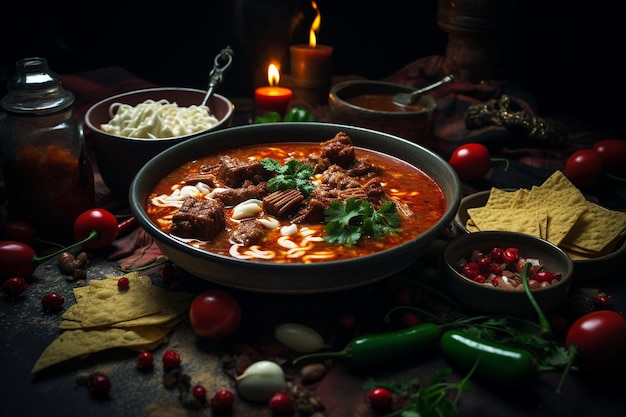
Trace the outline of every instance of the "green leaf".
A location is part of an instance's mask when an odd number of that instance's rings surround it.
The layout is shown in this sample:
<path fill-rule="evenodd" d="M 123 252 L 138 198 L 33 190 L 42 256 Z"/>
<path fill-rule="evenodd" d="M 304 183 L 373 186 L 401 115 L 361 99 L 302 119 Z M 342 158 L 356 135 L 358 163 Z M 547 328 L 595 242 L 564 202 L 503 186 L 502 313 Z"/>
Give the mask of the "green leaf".
<path fill-rule="evenodd" d="M 281 121 L 281 117 L 279 113 L 275 112 L 268 112 L 267 114 L 261 115 L 256 116 L 254 120 L 254 124 L 272 123 L 279 122 Z"/>
<path fill-rule="evenodd" d="M 315 185 L 311 180 L 315 169 L 305 162 L 294 160 L 289 160 L 286 165 L 282 165 L 274 159 L 270 158 L 263 158 L 260 162 L 265 169 L 271 172 L 278 174 L 267 181 L 268 188 L 271 192 L 288 189 L 297 189 L 306 197 L 315 189 Z"/>
<path fill-rule="evenodd" d="M 288 122 L 309 122 L 314 120 L 313 115 L 306 110 L 302 108 L 296 107 L 292 107 L 285 116 L 283 121 Z"/>
<path fill-rule="evenodd" d="M 324 212 L 326 225 L 325 230 L 327 234 L 323 237 L 327 242 L 347 246 L 354 246 L 362 236 L 366 236 L 374 238 L 382 238 L 395 234 L 400 231 L 401 220 L 396 211 L 395 203 L 389 202 L 383 203 L 378 211 L 369 201 L 351 198 L 344 202 L 340 200 L 334 200 Z"/>

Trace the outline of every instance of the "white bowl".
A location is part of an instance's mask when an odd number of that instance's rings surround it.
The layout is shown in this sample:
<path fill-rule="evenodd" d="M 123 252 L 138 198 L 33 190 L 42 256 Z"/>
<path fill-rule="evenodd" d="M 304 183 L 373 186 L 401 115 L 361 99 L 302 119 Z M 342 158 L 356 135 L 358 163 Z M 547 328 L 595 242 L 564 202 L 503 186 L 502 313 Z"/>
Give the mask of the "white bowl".
<path fill-rule="evenodd" d="M 220 121 L 209 129 L 204 131 L 177 137 L 158 139 L 131 138 L 104 132 L 99 126 L 110 121 L 109 108 L 111 104 L 119 102 L 134 106 L 149 99 L 157 101 L 163 99 L 182 107 L 201 104 L 207 91 L 187 88 L 172 88 L 164 87 L 136 90 L 116 95 L 100 101 L 90 107 L 85 116 L 86 138 L 93 146 L 96 164 L 104 182 L 113 193 L 126 196 L 134 176 L 145 163 L 160 152 L 174 145 L 207 132 L 230 127 L 234 110 L 234 106 L 230 100 L 215 93 L 207 103 L 211 113 Z"/>

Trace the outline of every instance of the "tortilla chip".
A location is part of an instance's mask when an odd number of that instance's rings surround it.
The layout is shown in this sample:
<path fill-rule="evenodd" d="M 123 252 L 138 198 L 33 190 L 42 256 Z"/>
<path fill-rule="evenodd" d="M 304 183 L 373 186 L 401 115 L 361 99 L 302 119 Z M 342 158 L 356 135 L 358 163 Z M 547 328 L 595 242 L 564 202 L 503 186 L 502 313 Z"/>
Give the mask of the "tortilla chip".
<path fill-rule="evenodd" d="M 540 231 L 539 227 L 540 221 L 537 217 L 537 212 L 533 209 L 516 209 L 516 216 L 511 216 L 511 210 L 507 208 L 490 208 L 486 207 L 472 208 L 468 209 L 468 212 L 475 225 L 481 230 L 499 230 L 519 232 L 529 234 L 540 237 Z"/>
<path fill-rule="evenodd" d="M 129 348 L 149 344 L 162 339 L 167 335 L 168 330 L 156 327 L 143 327 L 130 330 L 109 328 L 104 330 L 81 330 L 83 329 L 65 331 L 46 348 L 33 367 L 31 372 L 35 373 L 52 366 L 73 358 L 77 358 L 89 354 L 117 347 L 125 347 Z"/>

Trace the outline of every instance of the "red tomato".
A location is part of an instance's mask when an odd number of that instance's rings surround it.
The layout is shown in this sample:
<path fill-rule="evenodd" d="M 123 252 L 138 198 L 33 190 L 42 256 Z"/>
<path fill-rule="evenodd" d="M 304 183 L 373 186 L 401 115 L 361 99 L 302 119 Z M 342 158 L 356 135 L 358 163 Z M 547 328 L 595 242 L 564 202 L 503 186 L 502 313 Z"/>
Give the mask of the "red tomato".
<path fill-rule="evenodd" d="M 241 309 L 239 303 L 233 296 L 226 292 L 221 290 L 208 290 L 196 296 L 191 305 L 189 315 L 191 325 L 196 334 L 202 338 L 213 339 L 221 339 L 235 332 L 239 326 L 241 321 Z"/>
<path fill-rule="evenodd" d="M 606 171 L 621 178 L 626 178 L 626 141 L 615 139 L 607 139 L 596 142 L 593 146 L 592 149 L 600 156 L 603 161 Z"/>
<path fill-rule="evenodd" d="M 577 151 L 570 155 L 566 161 L 564 172 L 565 174 L 575 186 L 582 188 L 591 187 L 595 186 L 601 183 L 604 177 L 605 172 L 602 159 L 593 149 L 583 149 Z"/>
<path fill-rule="evenodd" d="M 26 221 L 18 220 L 10 220 L 5 223 L 2 232 L 2 239 L 10 241 L 15 241 L 27 244 L 31 244 L 33 240 L 37 234 L 36 228 L 30 223 Z"/>
<path fill-rule="evenodd" d="M 18 277 L 27 278 L 31 276 L 35 269 L 36 265 L 32 258 L 36 256 L 35 251 L 29 246 L 23 243 L 14 241 L 2 241 L 0 244 L 0 281 L 12 277 Z"/>
<path fill-rule="evenodd" d="M 73 227 L 74 239 L 78 242 L 88 238 L 93 231 L 97 231 L 98 235 L 94 238 L 83 243 L 82 245 L 85 249 L 96 250 L 105 249 L 114 242 L 117 237 L 118 231 L 118 220 L 112 213 L 104 209 L 96 208 L 83 212 L 75 221 Z"/>
<path fill-rule="evenodd" d="M 597 372 L 613 372 L 621 366 L 626 364 L 626 328 L 626 317 L 613 310 L 599 310 L 585 314 L 572 323 L 566 335 L 566 346 L 575 345 L 578 351 L 577 361 L 582 370 Z"/>
<path fill-rule="evenodd" d="M 460 179 L 466 181 L 472 181 L 477 180 L 483 177 L 488 173 L 490 166 L 490 158 L 488 149 L 484 145 L 477 143 L 468 143 L 457 148 L 453 153 L 449 160 L 450 165 L 452 166 L 457 173 Z"/>

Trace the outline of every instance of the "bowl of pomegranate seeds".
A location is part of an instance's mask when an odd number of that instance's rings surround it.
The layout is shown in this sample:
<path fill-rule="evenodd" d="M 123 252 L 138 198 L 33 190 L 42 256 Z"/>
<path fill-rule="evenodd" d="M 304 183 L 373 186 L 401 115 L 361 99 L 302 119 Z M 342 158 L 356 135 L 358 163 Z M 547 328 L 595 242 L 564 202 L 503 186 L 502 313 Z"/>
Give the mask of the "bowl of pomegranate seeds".
<path fill-rule="evenodd" d="M 559 247 L 541 238 L 525 233 L 502 231 L 480 231 L 455 237 L 447 245 L 444 251 L 445 271 L 445 284 L 450 293 L 460 304 L 475 313 L 525 315 L 533 315 L 535 310 L 525 289 L 525 285 L 544 313 L 555 308 L 566 298 L 571 285 L 574 266 L 570 257 Z"/>

